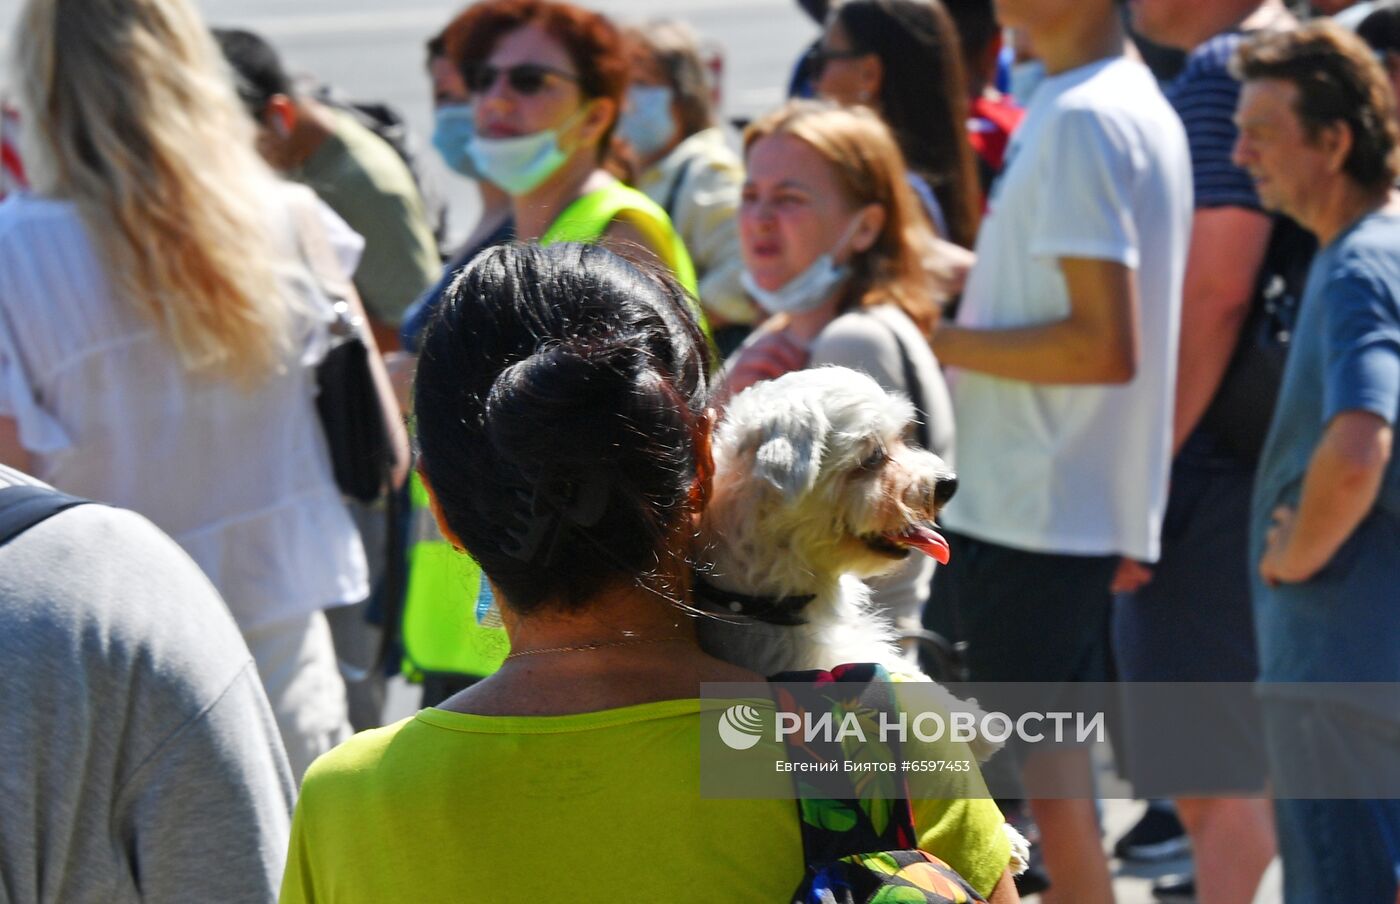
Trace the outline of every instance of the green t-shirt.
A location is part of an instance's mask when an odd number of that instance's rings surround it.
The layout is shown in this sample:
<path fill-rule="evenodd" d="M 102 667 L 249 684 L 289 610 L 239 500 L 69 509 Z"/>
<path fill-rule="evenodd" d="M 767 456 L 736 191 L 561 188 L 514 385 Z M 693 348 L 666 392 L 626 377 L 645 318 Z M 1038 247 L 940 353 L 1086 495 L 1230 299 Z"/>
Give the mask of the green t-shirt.
<path fill-rule="evenodd" d="M 786 900 L 802 877 L 804 868 L 796 805 L 791 799 L 730 800 L 700 797 L 701 731 L 713 731 L 721 703 L 684 698 L 567 716 L 487 717 L 429 709 L 394 725 L 360 734 L 317 761 L 306 775 L 294 821 L 281 902 L 362 902 L 553 901 L 775 902 Z M 949 863 L 985 894 L 998 882 L 1011 857 L 1002 817 L 975 774 L 940 778 L 939 790 L 968 795 L 965 799 L 915 801 L 921 845 Z"/>
<path fill-rule="evenodd" d="M 440 277 L 441 264 L 419 191 L 405 162 L 389 144 L 341 110 L 330 110 L 335 119 L 334 131 L 292 176 L 308 186 L 365 240 L 365 247 L 353 281 L 370 314 L 388 324 L 398 326 L 407 307 Z"/>

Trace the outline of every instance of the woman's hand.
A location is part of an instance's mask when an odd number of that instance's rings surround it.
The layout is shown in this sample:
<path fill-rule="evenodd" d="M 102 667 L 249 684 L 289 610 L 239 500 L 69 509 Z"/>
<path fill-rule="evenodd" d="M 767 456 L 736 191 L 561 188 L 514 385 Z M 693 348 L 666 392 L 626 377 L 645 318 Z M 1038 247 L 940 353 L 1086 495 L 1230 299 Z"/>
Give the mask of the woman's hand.
<path fill-rule="evenodd" d="M 805 367 L 809 357 L 809 349 L 791 336 L 786 330 L 775 330 L 759 338 L 739 352 L 732 365 L 726 369 L 724 388 L 726 397 L 731 397 L 752 385 Z"/>

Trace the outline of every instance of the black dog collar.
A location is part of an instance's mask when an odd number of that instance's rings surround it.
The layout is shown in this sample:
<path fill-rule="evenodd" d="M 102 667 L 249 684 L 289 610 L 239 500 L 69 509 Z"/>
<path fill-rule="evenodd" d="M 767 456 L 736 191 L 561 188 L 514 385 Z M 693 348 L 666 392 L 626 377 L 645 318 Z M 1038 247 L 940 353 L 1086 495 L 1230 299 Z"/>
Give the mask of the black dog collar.
<path fill-rule="evenodd" d="M 771 624 L 782 626 L 798 626 L 808 623 L 801 615 L 801 610 L 815 599 L 815 594 L 782 597 L 754 596 L 718 588 L 698 576 L 694 580 L 693 588 L 696 598 L 707 602 L 715 609 L 737 615 L 746 616 Z"/>

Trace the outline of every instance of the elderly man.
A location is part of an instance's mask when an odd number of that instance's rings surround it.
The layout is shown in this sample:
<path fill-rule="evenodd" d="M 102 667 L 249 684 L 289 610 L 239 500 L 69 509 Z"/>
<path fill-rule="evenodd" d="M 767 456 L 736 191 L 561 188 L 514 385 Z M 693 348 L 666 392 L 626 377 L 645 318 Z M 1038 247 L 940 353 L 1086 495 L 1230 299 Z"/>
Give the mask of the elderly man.
<path fill-rule="evenodd" d="M 1327 799 L 1319 779 L 1356 776 L 1372 781 L 1394 772 L 1400 743 L 1400 604 L 1400 465 L 1392 454 L 1393 427 L 1400 410 L 1400 197 L 1392 188 L 1397 176 L 1395 102 L 1381 67 L 1364 43 L 1332 22 L 1318 22 L 1292 32 L 1260 36 L 1243 46 L 1232 67 L 1244 83 L 1238 109 L 1235 160 L 1251 174 L 1264 206 L 1285 212 L 1316 234 L 1321 247 L 1310 272 L 1275 418 L 1261 460 L 1252 504 L 1250 549 L 1257 568 L 1254 589 L 1267 748 L 1278 793 L 1276 822 L 1288 904 L 1326 900 L 1391 901 L 1396 899 L 1400 800 Z"/>

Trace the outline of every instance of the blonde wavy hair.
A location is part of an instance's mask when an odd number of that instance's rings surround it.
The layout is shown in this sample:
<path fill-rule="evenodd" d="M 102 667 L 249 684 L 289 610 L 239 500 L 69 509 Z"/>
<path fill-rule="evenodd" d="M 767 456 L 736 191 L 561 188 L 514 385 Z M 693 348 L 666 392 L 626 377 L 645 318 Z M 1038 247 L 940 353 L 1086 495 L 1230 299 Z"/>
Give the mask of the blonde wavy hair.
<path fill-rule="evenodd" d="M 778 134 L 790 135 L 812 147 L 831 167 L 853 207 L 878 204 L 886 211 L 884 225 L 870 248 L 852 258 L 851 291 L 847 293 L 846 308 L 894 303 L 927 333 L 938 315 L 923 262 L 935 246 L 935 237 L 910 186 L 904 159 L 890 130 L 876 114 L 863 107 L 844 108 L 821 101 L 794 100 L 752 123 L 744 133 L 745 156 L 759 140 Z"/>
<path fill-rule="evenodd" d="M 248 384 L 280 367 L 292 341 L 291 309 L 279 286 L 266 204 L 276 180 L 255 149 L 252 123 L 238 101 L 228 72 L 207 28 L 188 0 L 30 0 L 22 15 L 14 47 L 25 156 L 37 193 L 73 201 L 102 253 L 117 291 L 151 317 L 175 346 L 187 371 L 218 373 Z"/>

